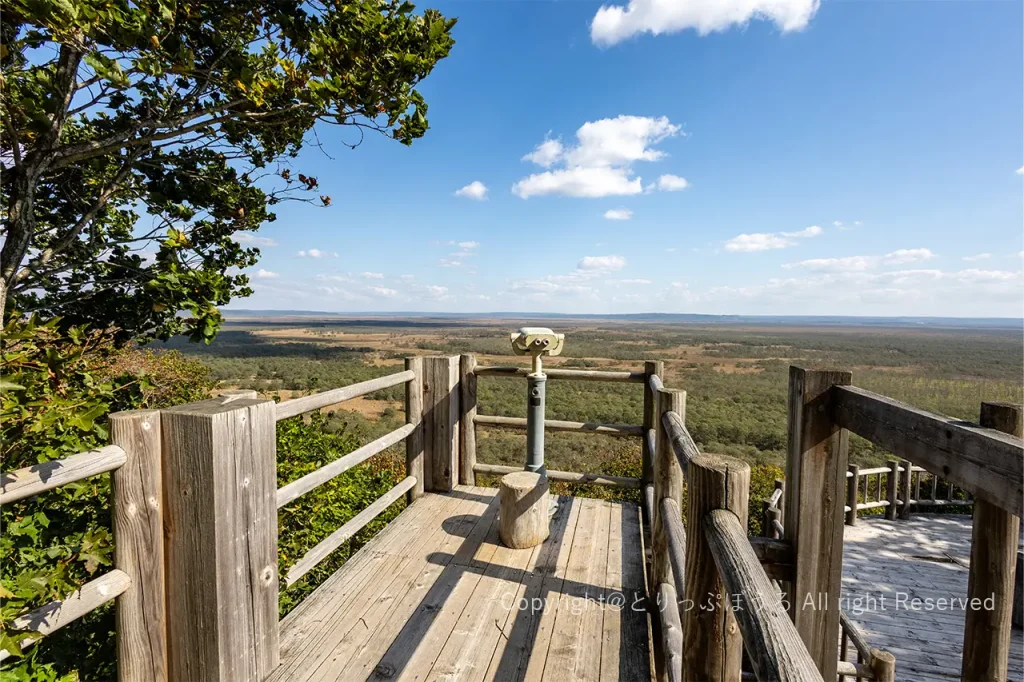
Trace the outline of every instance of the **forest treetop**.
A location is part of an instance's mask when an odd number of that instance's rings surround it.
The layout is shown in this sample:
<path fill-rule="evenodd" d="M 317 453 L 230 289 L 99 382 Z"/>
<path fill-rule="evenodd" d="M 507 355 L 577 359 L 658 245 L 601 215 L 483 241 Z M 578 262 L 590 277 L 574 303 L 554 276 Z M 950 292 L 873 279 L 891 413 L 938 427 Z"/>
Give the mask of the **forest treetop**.
<path fill-rule="evenodd" d="M 120 327 L 123 339 L 165 338 L 184 331 L 196 339 L 212 339 L 221 321 L 217 306 L 252 292 L 240 269 L 255 264 L 259 250 L 244 247 L 232 236 L 275 219 L 272 206 L 289 199 L 329 205 L 316 180 L 289 166 L 317 122 L 352 127 L 351 147 L 369 130 L 408 144 L 427 131 L 427 104 L 415 87 L 451 49 L 454 21 L 431 9 L 415 15 L 412 3 L 389 0 L 190 0 L 10 0 L 0 20 L 0 109 L 0 152 L 4 242 L 0 257 L 0 308 L 62 316 L 68 322 Z"/>

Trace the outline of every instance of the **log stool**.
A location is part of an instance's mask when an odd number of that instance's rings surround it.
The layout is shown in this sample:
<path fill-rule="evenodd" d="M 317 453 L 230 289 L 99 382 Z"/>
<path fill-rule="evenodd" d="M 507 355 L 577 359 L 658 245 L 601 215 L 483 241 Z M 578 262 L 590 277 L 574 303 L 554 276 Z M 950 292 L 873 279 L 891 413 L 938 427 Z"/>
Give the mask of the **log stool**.
<path fill-rule="evenodd" d="M 500 511 L 499 522 L 499 533 L 502 543 L 511 548 L 518 549 L 533 547 L 543 542 L 549 535 L 549 485 L 547 477 L 533 472 L 522 471 L 505 475 L 500 481 L 499 490 Z"/>

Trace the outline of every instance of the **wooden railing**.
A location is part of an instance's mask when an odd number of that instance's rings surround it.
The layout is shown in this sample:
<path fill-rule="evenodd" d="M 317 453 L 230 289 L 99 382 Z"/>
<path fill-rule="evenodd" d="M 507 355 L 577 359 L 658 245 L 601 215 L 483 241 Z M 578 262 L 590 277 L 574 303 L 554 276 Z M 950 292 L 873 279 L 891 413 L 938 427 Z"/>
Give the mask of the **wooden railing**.
<path fill-rule="evenodd" d="M 160 412 L 139 410 L 110 415 L 112 445 L 71 456 L 0 474 L 0 505 L 4 505 L 104 473 L 112 472 L 114 552 L 113 569 L 87 582 L 71 594 L 23 614 L 3 625 L 9 630 L 34 633 L 23 638 L 19 644 L 23 648 L 116 599 L 117 658 L 118 674 L 120 682 L 155 682 L 166 680 L 167 656 L 162 629 L 165 621 L 162 516 L 161 511 Z M 8 651 L 0 650 L 0 662 L 9 657 Z"/>
<path fill-rule="evenodd" d="M 644 372 L 584 370 L 549 368 L 543 371 L 550 380 L 595 381 L 644 384 L 644 425 L 632 425 L 554 420 L 545 420 L 545 429 L 554 432 L 573 432 L 641 439 L 643 474 L 641 478 L 615 476 L 600 474 L 547 470 L 549 480 L 573 483 L 582 483 L 624 489 L 649 488 L 651 484 L 651 455 L 653 444 L 653 395 L 648 387 L 648 378 L 663 373 L 663 362 L 646 362 Z M 463 427 L 460 456 L 460 483 L 475 486 L 475 474 L 502 475 L 516 471 L 522 468 L 477 463 L 476 428 L 497 428 L 526 431 L 527 426 L 526 418 L 507 417 L 477 414 L 477 378 L 482 377 L 502 377 L 525 378 L 531 370 L 525 367 L 507 366 L 477 366 L 475 355 L 463 355 L 460 359 L 460 386 Z M 650 506 L 645 504 L 645 525 L 650 523 Z"/>

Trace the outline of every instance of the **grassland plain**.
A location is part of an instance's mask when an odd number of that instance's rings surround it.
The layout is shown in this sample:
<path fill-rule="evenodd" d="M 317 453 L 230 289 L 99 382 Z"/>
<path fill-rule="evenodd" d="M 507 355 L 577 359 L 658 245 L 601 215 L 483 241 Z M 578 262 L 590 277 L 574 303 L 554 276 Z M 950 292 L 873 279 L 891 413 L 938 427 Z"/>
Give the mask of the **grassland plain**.
<path fill-rule="evenodd" d="M 976 420 L 981 400 L 1023 401 L 1024 351 L 1021 328 L 919 328 L 911 326 L 840 326 L 665 324 L 615 320 L 541 321 L 567 334 L 564 356 L 550 360 L 549 366 L 638 370 L 647 359 L 665 361 L 667 386 L 687 390 L 687 424 L 702 450 L 732 455 L 752 463 L 752 507 L 770 492 L 785 460 L 788 368 L 791 364 L 850 369 L 856 385 L 956 418 Z M 392 318 L 360 319 L 234 319 L 210 346 L 168 343 L 208 365 L 221 388 L 245 387 L 280 400 L 396 372 L 406 356 L 475 353 L 480 364 L 526 364 L 511 354 L 507 333 L 530 320 Z M 282 510 L 281 539 L 283 569 L 398 480 L 404 467 L 404 450 L 399 445 L 305 497 L 300 508 Z M 323 410 L 314 426 L 330 435 L 330 447 L 307 431 L 297 435 L 286 426 L 279 436 L 279 484 L 283 484 L 399 426 L 405 420 L 401 386 Z M 548 385 L 547 416 L 554 419 L 635 424 L 642 422 L 642 388 L 636 384 L 554 381 Z M 555 432 L 547 437 L 547 463 L 553 469 L 638 476 L 641 468 L 639 440 Z M 505 378 L 481 378 L 478 389 L 480 415 L 525 416 L 525 381 Z M 519 432 L 479 429 L 478 460 L 488 463 L 518 465 L 525 460 L 525 436 Z M 335 569 L 376 530 L 374 526 L 281 598 L 284 611 Z M 868 466 L 889 456 L 855 436 L 851 438 L 851 461 Z M 587 496 L 635 497 L 592 487 L 558 484 L 559 492 Z M 330 510 L 330 523 L 299 522 Z M 760 522 L 753 514 L 749 530 L 758 533 Z"/>

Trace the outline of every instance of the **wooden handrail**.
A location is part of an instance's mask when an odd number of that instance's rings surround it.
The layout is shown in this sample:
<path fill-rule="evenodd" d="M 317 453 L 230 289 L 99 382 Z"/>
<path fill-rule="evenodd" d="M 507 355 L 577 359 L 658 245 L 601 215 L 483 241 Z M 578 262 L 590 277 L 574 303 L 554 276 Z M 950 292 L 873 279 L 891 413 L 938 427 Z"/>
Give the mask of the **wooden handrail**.
<path fill-rule="evenodd" d="M 701 454 L 689 433 L 681 416 L 675 412 L 669 411 L 662 416 L 662 423 L 669 438 L 671 446 L 679 462 L 684 474 L 686 474 L 690 462 Z"/>
<path fill-rule="evenodd" d="M 547 470 L 546 475 L 549 480 L 571 483 L 593 484 L 607 487 L 629 489 L 637 489 L 641 487 L 641 482 L 640 478 L 614 476 L 610 475 Z M 522 467 L 478 463 L 474 465 L 474 472 L 490 475 L 502 476 L 506 474 L 522 471 Z"/>
<path fill-rule="evenodd" d="M 661 500 L 661 516 L 667 538 L 666 548 L 671 564 L 676 595 L 685 593 L 686 535 L 679 506 L 674 499 L 667 497 Z"/>
<path fill-rule="evenodd" d="M 645 372 L 621 371 L 581 370 L 550 368 L 546 368 L 543 373 L 550 379 L 560 379 L 580 381 L 597 381 L 643 383 L 646 379 Z M 474 374 L 478 377 L 490 376 L 495 377 L 525 377 L 533 371 L 528 367 L 508 366 L 477 366 L 474 370 Z"/>
<path fill-rule="evenodd" d="M 836 418 L 840 426 L 853 432 L 896 455 L 914 462 L 977 496 L 983 497 L 1016 516 L 1024 516 L 1024 443 L 1020 438 L 929 412 L 875 393 L 851 386 L 833 386 Z"/>
<path fill-rule="evenodd" d="M 408 476 L 309 551 L 289 569 L 286 578 L 286 583 L 289 587 L 299 580 L 342 544 L 348 540 L 401 497 L 416 484 L 416 477 Z"/>
<path fill-rule="evenodd" d="M 299 497 L 313 490 L 402 440 L 412 433 L 416 426 L 408 423 L 391 432 L 304 476 L 278 489 L 276 495 L 277 508 L 280 509 Z"/>
<path fill-rule="evenodd" d="M 281 402 L 276 405 L 275 419 L 279 421 L 315 410 L 320 409 L 358 397 L 410 381 L 415 378 L 415 373 L 409 369 L 398 373 L 380 377 L 351 385 Z"/>
<path fill-rule="evenodd" d="M 120 446 L 110 445 L 63 458 L 36 464 L 17 470 L 0 474 L 0 504 L 5 504 L 33 496 L 52 489 L 117 469 L 127 461 L 126 453 Z"/>
<path fill-rule="evenodd" d="M 683 682 L 683 634 L 679 612 L 678 597 L 676 590 L 669 583 L 660 583 L 657 588 L 656 595 L 656 606 L 658 610 L 662 650 L 664 654 L 665 669 L 668 682 Z"/>
<path fill-rule="evenodd" d="M 93 611 L 124 593 L 132 584 L 129 576 L 121 570 L 114 569 L 88 582 L 62 600 L 55 600 L 15 618 L 5 625 L 8 629 L 30 631 L 46 636 Z M 23 650 L 35 642 L 38 638 L 25 638 L 18 644 Z M 11 655 L 5 650 L 0 650 L 0 663 Z"/>
<path fill-rule="evenodd" d="M 752 549 L 738 517 L 731 511 L 719 509 L 708 513 L 701 522 L 704 534 L 727 592 L 736 608 L 734 612 L 742 634 L 745 647 L 758 679 L 762 681 L 797 682 L 822 682 L 822 677 L 783 605 L 780 596 L 770 582 Z"/>
<path fill-rule="evenodd" d="M 591 433 L 625 437 L 638 437 L 643 435 L 643 427 L 636 425 L 628 425 L 591 422 L 579 422 L 559 420 L 544 420 L 544 428 L 549 431 L 558 431 Z M 472 421 L 477 425 L 487 427 L 523 430 L 527 429 L 527 419 L 523 418 L 486 415 L 476 415 Z"/>

